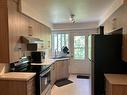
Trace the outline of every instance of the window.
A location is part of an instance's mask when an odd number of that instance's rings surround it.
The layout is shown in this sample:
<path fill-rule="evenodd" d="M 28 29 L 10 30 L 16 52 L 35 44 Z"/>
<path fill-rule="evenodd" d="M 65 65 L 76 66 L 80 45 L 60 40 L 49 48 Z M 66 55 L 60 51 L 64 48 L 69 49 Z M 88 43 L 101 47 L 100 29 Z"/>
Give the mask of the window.
<path fill-rule="evenodd" d="M 85 59 L 85 36 L 74 36 L 74 59 L 83 60 Z"/>
<path fill-rule="evenodd" d="M 92 41 L 91 43 L 92 39 L 92 36 L 90 34 L 88 37 L 88 58 L 91 59 L 91 47 Z"/>
<path fill-rule="evenodd" d="M 68 48 L 68 43 L 69 39 L 68 41 L 69 37 L 68 39 L 69 35 L 70 34 L 64 33 L 53 33 L 52 36 L 52 51 L 56 52 L 57 50 L 57 54 L 61 52 L 61 48 L 64 46 L 67 46 Z"/>

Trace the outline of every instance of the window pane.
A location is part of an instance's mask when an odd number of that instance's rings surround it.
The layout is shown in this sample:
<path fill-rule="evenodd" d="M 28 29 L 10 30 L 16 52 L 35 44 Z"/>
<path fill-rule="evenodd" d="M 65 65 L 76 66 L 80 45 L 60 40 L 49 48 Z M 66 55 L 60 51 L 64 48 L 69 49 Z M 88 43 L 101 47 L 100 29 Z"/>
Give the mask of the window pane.
<path fill-rule="evenodd" d="M 74 47 L 85 47 L 85 36 L 75 36 L 74 39 Z"/>
<path fill-rule="evenodd" d="M 81 60 L 85 59 L 85 36 L 74 36 L 74 59 L 83 59 Z"/>
<path fill-rule="evenodd" d="M 65 44 L 64 35 L 63 33 L 62 36 L 61 40 L 62 40 L 61 42 L 62 46 L 61 44 L 62 48 Z"/>
<path fill-rule="evenodd" d="M 57 46 L 59 52 L 60 50 L 61 52 L 61 43 L 62 45 L 61 40 L 61 34 L 58 34 L 58 41 L 57 39 L 58 43 L 58 48 Z"/>
<path fill-rule="evenodd" d="M 65 40 L 65 46 L 67 46 L 68 48 L 69 43 L 68 45 L 69 41 L 69 37 L 68 36 L 70 35 L 66 34 L 65 37 L 66 42 Z"/>
<path fill-rule="evenodd" d="M 57 35 L 55 34 L 53 35 L 54 39 L 54 50 L 58 49 L 57 48 Z"/>
<path fill-rule="evenodd" d="M 52 38 L 53 42 L 52 40 L 53 45 L 52 43 L 52 49 L 53 51 L 57 50 L 58 52 L 57 53 L 59 54 L 61 50 L 62 47 L 64 46 L 68 46 L 68 34 L 64 33 L 54 33 L 52 34 Z"/>
<path fill-rule="evenodd" d="M 91 47 L 92 41 L 91 43 L 92 38 L 91 34 L 89 37 L 88 35 L 88 58 L 91 59 Z"/>
<path fill-rule="evenodd" d="M 85 53 L 84 48 L 82 49 L 75 49 L 74 54 L 74 59 L 82 59 L 82 61 L 85 57 Z"/>

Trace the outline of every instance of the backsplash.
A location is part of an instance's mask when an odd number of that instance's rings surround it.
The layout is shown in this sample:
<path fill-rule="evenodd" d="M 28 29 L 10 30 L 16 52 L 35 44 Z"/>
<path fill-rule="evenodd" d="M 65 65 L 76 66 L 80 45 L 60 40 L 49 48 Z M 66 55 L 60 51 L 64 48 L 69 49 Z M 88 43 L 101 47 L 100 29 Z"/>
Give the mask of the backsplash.
<path fill-rule="evenodd" d="M 0 75 L 4 74 L 4 73 L 9 71 L 9 64 L 5 64 L 3 63 L 1 64 L 0 62 Z"/>

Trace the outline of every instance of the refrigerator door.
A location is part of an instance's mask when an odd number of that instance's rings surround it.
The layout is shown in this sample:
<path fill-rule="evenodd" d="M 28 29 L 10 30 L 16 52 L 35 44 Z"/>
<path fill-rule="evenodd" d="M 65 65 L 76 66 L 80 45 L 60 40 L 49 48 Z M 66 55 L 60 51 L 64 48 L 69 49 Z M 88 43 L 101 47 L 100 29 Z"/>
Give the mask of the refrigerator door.
<path fill-rule="evenodd" d="M 115 73 L 119 72 L 119 66 L 121 65 L 117 64 L 120 62 L 121 58 L 121 53 L 122 39 L 122 35 L 94 35 L 93 38 L 94 38 L 93 41 L 93 56 L 92 61 L 94 65 L 94 81 L 93 79 L 94 83 L 94 95 L 104 95 L 105 91 L 104 84 L 105 84 L 104 77 L 104 73 Z"/>

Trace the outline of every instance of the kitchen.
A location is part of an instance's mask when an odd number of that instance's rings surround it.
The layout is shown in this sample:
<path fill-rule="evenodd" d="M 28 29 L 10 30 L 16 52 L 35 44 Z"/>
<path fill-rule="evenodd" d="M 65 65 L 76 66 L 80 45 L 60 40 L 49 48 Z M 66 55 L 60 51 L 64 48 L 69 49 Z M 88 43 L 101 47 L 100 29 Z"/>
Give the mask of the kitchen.
<path fill-rule="evenodd" d="M 68 24 L 64 25 L 64 28 L 65 29 L 59 28 L 63 26 L 62 24 L 54 24 L 54 30 L 51 30 L 51 24 L 46 22 L 46 21 L 45 17 L 41 18 L 38 14 L 36 19 L 36 15 L 38 11 L 32 11 L 30 5 L 26 7 L 26 5 L 24 3 L 26 3 L 21 1 L 19 0 L 1 0 L 0 5 L 0 24 L 1 28 L 0 33 L 0 41 L 1 46 L 0 53 L 0 67 L 1 75 L 4 75 L 4 73 L 9 71 L 9 63 L 13 63 L 18 61 L 23 56 L 29 54 L 29 52 L 23 52 L 27 50 L 26 45 L 26 43 L 21 43 L 20 41 L 21 36 L 29 36 L 34 38 L 38 38 L 44 41 L 45 42 L 40 45 L 40 49 L 42 48 L 47 50 L 48 51 L 47 49 L 49 49 L 49 54 L 50 56 L 51 42 L 52 42 L 51 37 L 51 32 L 49 31 L 61 31 L 63 30 L 67 32 L 66 30 L 77 31 L 91 31 L 89 30 L 96 32 L 96 28 L 98 27 L 98 24 L 94 23 L 89 23 L 81 24 L 77 23 L 73 24 Z M 114 28 L 114 29 L 118 29 L 122 27 L 124 28 L 123 44 L 122 49 L 122 58 L 125 62 L 127 60 L 126 46 L 126 29 L 127 31 L 126 23 L 126 19 L 125 19 L 127 15 L 125 9 L 126 11 L 126 4 L 127 4 L 126 0 L 116 0 L 116 2 L 113 6 L 114 9 L 111 8 L 111 9 L 108 15 L 109 15 L 109 19 L 108 16 L 106 21 L 106 17 L 104 18 L 103 18 L 102 22 L 106 22 L 102 24 L 104 27 L 104 32 L 106 33 L 110 32 Z M 117 25 L 114 25 L 112 28 L 112 23 L 114 23 L 116 21 L 118 21 Z M 33 75 L 29 74 L 28 76 L 31 80 L 31 76 L 35 76 Z M 27 76 L 22 80 L 27 80 L 26 78 Z M 25 13 L 22 14 L 23 10 Z M 72 69 L 72 73 L 74 70 L 75 69 Z M 24 6 L 24 9 L 21 8 Z M 115 18 L 116 19 L 115 21 L 113 19 Z M 21 74 L 21 78 L 23 78 L 22 76 Z M 27 94 L 23 94 L 21 95 L 25 95 Z M 29 16 L 32 15 L 33 17 Z M 21 3 L 24 5 L 20 5 L 22 4 Z M 43 22 L 38 22 L 41 21 Z M 35 84 L 30 84 L 33 85 Z"/>

